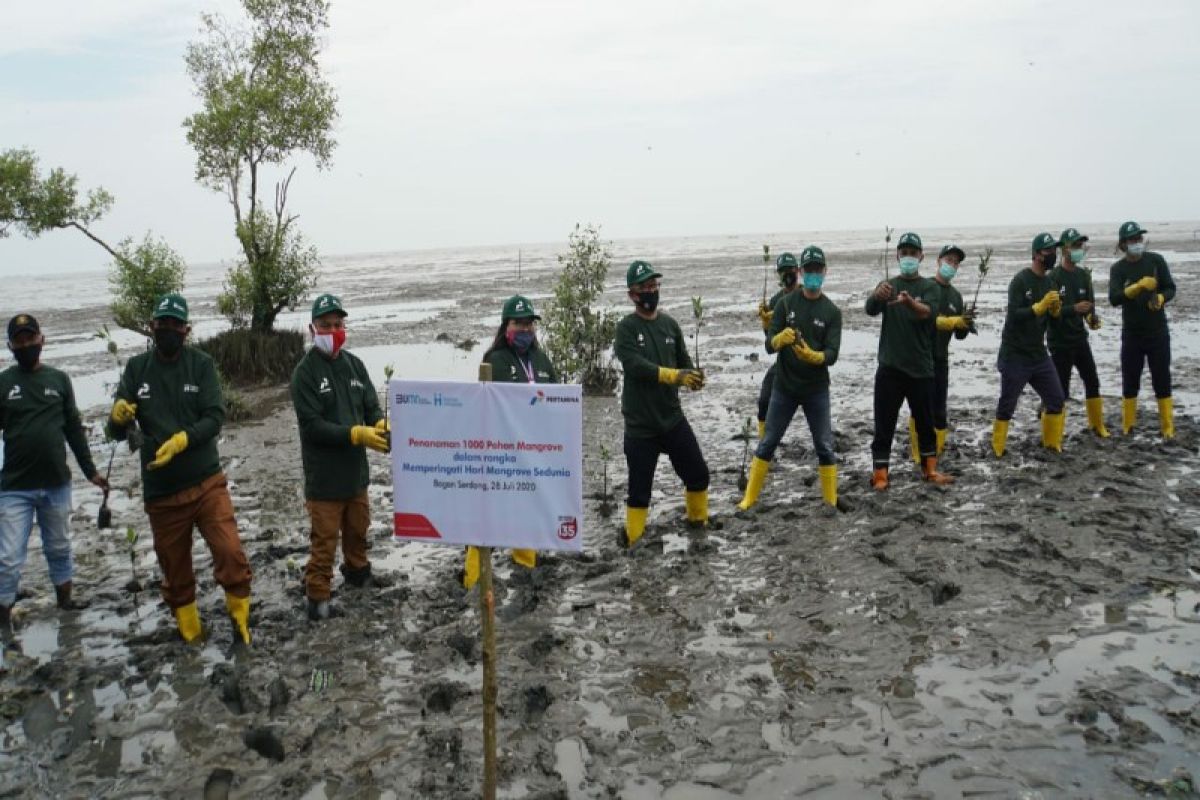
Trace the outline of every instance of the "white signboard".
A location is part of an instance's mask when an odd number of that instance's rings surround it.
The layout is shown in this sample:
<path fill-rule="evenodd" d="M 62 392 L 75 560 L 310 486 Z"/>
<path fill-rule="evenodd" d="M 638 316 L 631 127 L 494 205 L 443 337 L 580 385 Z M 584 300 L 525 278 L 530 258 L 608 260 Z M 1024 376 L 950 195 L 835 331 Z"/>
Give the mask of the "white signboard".
<path fill-rule="evenodd" d="M 415 540 L 455 545 L 582 551 L 582 393 L 579 385 L 394 380 L 389 383 L 387 400 L 390 405 L 395 524 L 394 536 L 397 541 Z"/>

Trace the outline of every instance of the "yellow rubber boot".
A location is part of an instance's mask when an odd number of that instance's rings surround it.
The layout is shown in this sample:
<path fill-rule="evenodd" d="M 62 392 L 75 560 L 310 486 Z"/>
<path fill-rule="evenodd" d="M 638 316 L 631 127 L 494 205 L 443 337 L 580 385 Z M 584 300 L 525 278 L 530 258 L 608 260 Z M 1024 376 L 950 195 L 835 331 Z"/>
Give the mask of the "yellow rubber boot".
<path fill-rule="evenodd" d="M 200 639 L 202 635 L 202 629 L 197 606 L 194 601 L 186 605 L 173 610 L 179 631 L 184 641 L 188 643 L 194 642 Z"/>
<path fill-rule="evenodd" d="M 235 624 L 239 636 L 246 645 L 252 644 L 248 624 L 250 609 L 250 600 L 249 596 L 243 598 L 226 593 L 225 600 L 227 609 Z"/>
<path fill-rule="evenodd" d="M 1159 413 L 1160 428 L 1161 434 L 1164 439 L 1173 439 L 1175 434 L 1173 419 L 1173 397 L 1166 397 L 1164 398 L 1158 398 L 1157 402 Z"/>
<path fill-rule="evenodd" d="M 758 439 L 760 440 L 764 437 L 766 428 L 766 424 L 765 420 L 759 420 L 757 423 Z"/>
<path fill-rule="evenodd" d="M 685 499 L 686 517 L 688 522 L 702 525 L 707 523 L 709 518 L 708 507 L 708 493 L 706 489 L 699 491 L 685 491 Z"/>
<path fill-rule="evenodd" d="M 1085 403 L 1089 428 L 1102 438 L 1109 438 L 1110 434 L 1106 428 L 1104 423 L 1103 406 L 1103 399 L 1100 397 L 1086 398 Z"/>
<path fill-rule="evenodd" d="M 998 458 L 1003 456 L 1005 452 L 1010 422 L 1009 420 L 1004 420 L 996 419 L 993 425 L 992 442 L 993 452 Z"/>
<path fill-rule="evenodd" d="M 948 430 L 944 428 L 935 428 L 936 444 L 936 454 L 940 457 L 944 450 L 946 441 L 947 440 Z"/>
<path fill-rule="evenodd" d="M 536 565 L 536 550 L 523 548 L 518 548 L 511 551 L 512 560 L 519 565 L 532 570 Z"/>
<path fill-rule="evenodd" d="M 1137 410 L 1137 397 L 1132 398 L 1122 398 L 1122 429 L 1125 436 L 1130 434 L 1136 422 Z"/>
<path fill-rule="evenodd" d="M 769 462 L 755 456 L 752 460 L 749 471 L 747 488 L 743 499 L 737 506 L 741 511 L 749 510 L 757 501 L 765 482 L 769 469 Z"/>
<path fill-rule="evenodd" d="M 824 502 L 833 508 L 837 507 L 838 500 L 837 469 L 837 465 L 819 465 L 818 470 L 819 476 Z"/>
<path fill-rule="evenodd" d="M 1044 412 L 1042 416 L 1042 445 L 1046 448 L 1056 452 L 1062 452 L 1063 435 L 1065 419 L 1065 411 L 1056 413 Z"/>
<path fill-rule="evenodd" d="M 645 530 L 648 513 L 648 508 L 627 507 L 626 508 L 626 525 L 624 535 L 625 543 L 627 547 L 632 547 L 643 535 Z"/>
<path fill-rule="evenodd" d="M 462 580 L 464 588 L 468 590 L 472 588 L 479 579 L 481 570 L 480 561 L 481 555 L 479 549 L 474 546 L 468 546 L 466 550 L 463 571 L 463 576 Z"/>
<path fill-rule="evenodd" d="M 916 464 L 920 465 L 920 459 L 918 435 L 916 429 L 915 418 L 909 417 L 910 448 L 912 460 Z"/>

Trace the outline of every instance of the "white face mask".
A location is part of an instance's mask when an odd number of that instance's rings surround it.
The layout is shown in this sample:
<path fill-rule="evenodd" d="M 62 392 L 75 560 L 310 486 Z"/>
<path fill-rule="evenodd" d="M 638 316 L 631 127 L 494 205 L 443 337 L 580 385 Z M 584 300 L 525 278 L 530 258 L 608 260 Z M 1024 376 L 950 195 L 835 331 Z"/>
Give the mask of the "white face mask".
<path fill-rule="evenodd" d="M 1138 243 L 1131 243 L 1126 246 L 1127 253 L 1134 256 L 1140 256 L 1144 254 L 1146 246 L 1144 242 L 1140 242 Z"/>
<path fill-rule="evenodd" d="M 309 328 L 312 332 L 313 344 L 316 349 L 331 357 L 335 357 L 338 353 L 344 344 L 346 339 L 346 333 L 344 329 L 337 330 L 330 333 L 318 333 L 315 329 Z"/>

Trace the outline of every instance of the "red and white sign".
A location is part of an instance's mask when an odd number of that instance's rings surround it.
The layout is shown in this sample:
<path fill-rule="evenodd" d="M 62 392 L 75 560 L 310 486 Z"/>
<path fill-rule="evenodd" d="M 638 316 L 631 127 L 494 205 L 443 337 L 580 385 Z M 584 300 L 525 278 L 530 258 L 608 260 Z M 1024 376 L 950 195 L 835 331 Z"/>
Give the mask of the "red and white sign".
<path fill-rule="evenodd" d="M 582 513 L 582 393 L 579 385 L 392 380 L 386 396 L 390 406 L 395 523 L 394 538 L 448 544 L 581 552 L 583 548 Z"/>

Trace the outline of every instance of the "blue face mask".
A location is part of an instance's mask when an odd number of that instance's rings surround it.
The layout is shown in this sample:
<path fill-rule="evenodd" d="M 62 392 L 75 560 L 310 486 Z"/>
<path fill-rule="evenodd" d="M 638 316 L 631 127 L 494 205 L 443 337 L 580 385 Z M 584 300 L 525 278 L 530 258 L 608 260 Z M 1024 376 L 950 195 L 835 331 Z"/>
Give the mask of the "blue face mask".
<path fill-rule="evenodd" d="M 1083 263 L 1087 255 L 1087 251 L 1083 249 L 1071 249 L 1069 252 L 1071 262 L 1074 264 L 1079 264 Z"/>
<path fill-rule="evenodd" d="M 519 354 L 525 354 L 533 344 L 535 340 L 535 332 L 524 330 L 508 332 L 506 337 L 508 341 Z"/>
<path fill-rule="evenodd" d="M 946 262 L 942 262 L 939 266 L 939 276 L 948 282 L 952 281 L 956 277 L 957 271 L 956 267 Z"/>
<path fill-rule="evenodd" d="M 899 267 L 901 275 L 906 276 L 912 276 L 917 274 L 920 262 L 917 257 L 909 256 L 904 256 L 899 258 Z"/>
<path fill-rule="evenodd" d="M 824 275 L 820 273 L 810 272 L 803 273 L 803 286 L 805 290 L 812 291 L 818 291 L 823 287 Z"/>

